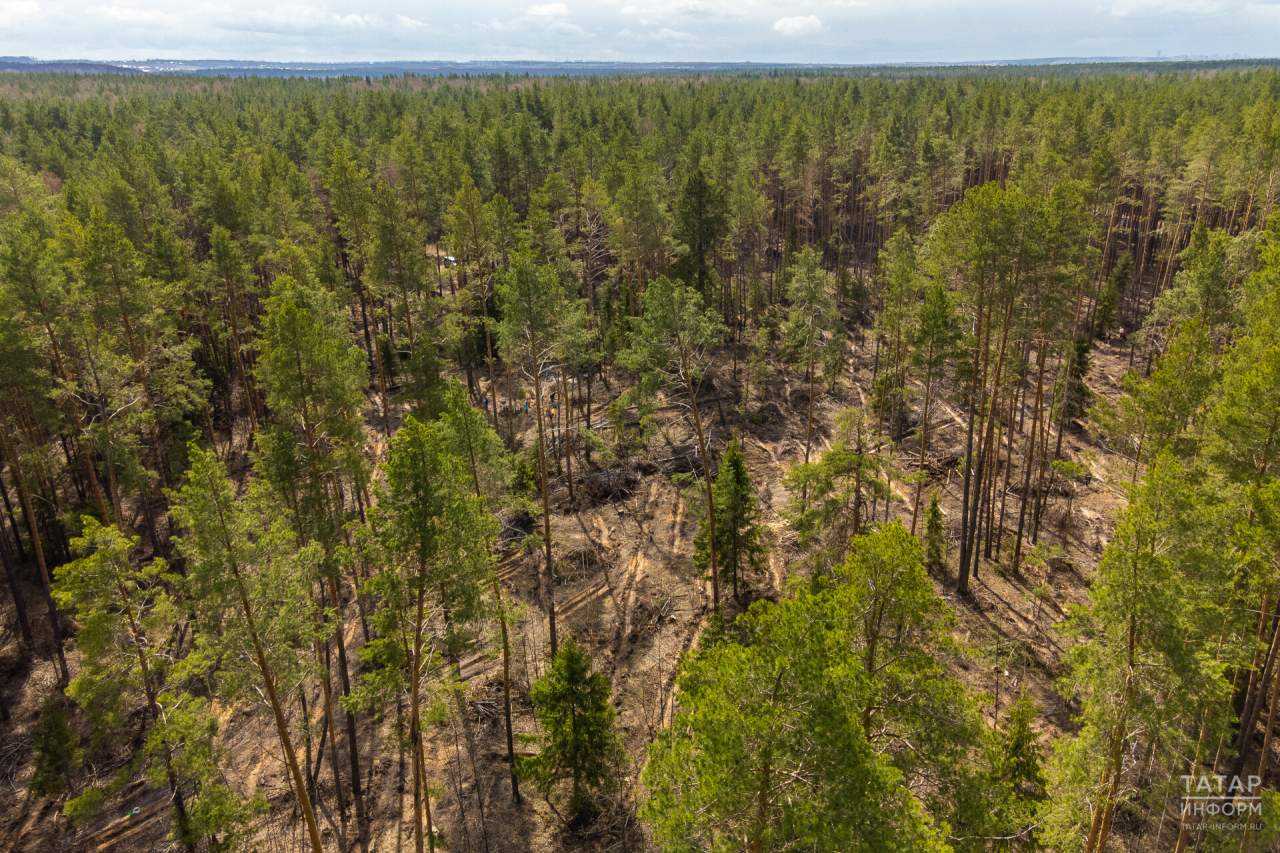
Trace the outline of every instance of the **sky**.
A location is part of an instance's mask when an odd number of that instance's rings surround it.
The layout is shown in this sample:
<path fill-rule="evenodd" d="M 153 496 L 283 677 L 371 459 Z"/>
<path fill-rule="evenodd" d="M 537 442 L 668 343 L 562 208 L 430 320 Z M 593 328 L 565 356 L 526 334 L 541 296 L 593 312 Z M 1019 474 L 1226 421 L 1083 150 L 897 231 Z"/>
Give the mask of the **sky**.
<path fill-rule="evenodd" d="M 927 0 L 559 0 L 467 0 L 463 2 L 410 2 L 406 0 L 309 0 L 276 3 L 271 0 L 97 0 L 0 0 L 0 54 L 48 59 L 254 59 L 270 61 L 510 60 L 683 61 L 843 64 L 976 61 L 1056 57 L 1280 56 L 1280 0 Z"/>

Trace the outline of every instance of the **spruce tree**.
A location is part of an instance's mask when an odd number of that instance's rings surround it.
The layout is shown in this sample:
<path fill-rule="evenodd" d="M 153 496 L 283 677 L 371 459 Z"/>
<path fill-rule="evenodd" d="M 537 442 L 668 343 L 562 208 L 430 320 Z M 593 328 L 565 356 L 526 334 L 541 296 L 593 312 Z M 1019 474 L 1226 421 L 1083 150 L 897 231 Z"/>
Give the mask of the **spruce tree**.
<path fill-rule="evenodd" d="M 1104 337 L 1117 323 L 1120 300 L 1132 276 L 1133 260 L 1131 254 L 1125 253 L 1119 258 L 1098 295 L 1093 315 L 1093 336 L 1097 338 Z"/>
<path fill-rule="evenodd" d="M 566 780 L 571 783 L 568 811 L 575 818 L 591 807 L 591 793 L 609 790 L 615 780 L 616 770 L 623 755 L 622 742 L 614 727 L 617 713 L 611 702 L 609 680 L 602 671 L 592 672 L 592 657 L 569 635 L 565 639 L 546 674 L 532 685 L 530 696 L 542 733 L 537 740 L 542 748 L 536 756 L 518 758 L 517 768 L 522 777 L 530 780 L 549 801 L 558 784 Z"/>
<path fill-rule="evenodd" d="M 931 572 L 940 573 L 945 569 L 946 561 L 946 546 L 943 516 L 940 504 L 938 491 L 934 490 L 931 494 L 925 516 L 924 542 L 925 558 L 925 565 Z"/>
<path fill-rule="evenodd" d="M 767 547 L 763 541 L 765 529 L 758 519 L 756 499 L 742 449 L 741 439 L 735 435 L 728 445 L 718 467 L 714 486 L 718 564 L 722 579 L 732 585 L 734 599 L 741 601 L 741 591 L 752 577 L 766 571 Z M 710 557 L 709 538 L 711 534 L 708 519 L 703 517 L 694 541 L 694 565 L 702 572 L 707 571 Z"/>

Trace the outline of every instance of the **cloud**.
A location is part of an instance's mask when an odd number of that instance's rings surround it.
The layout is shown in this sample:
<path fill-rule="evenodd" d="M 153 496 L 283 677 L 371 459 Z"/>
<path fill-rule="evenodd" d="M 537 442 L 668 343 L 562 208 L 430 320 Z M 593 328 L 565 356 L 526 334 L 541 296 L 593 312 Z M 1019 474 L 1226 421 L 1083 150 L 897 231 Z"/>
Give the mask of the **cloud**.
<path fill-rule="evenodd" d="M 663 28 L 655 33 L 651 33 L 649 37 L 656 40 L 687 44 L 698 41 L 698 37 L 688 32 L 672 30 L 668 28 Z"/>
<path fill-rule="evenodd" d="M 100 6 L 90 9 L 94 14 L 106 19 L 132 25 L 165 24 L 177 22 L 176 16 L 154 9 L 144 9 L 128 6 L 114 6 Z"/>
<path fill-rule="evenodd" d="M 14 0 L 10 2 L 0 2 L 0 25 L 9 25 L 22 20 L 36 17 L 40 12 L 40 7 L 37 3 L 30 0 Z"/>
<path fill-rule="evenodd" d="M 380 23 L 379 19 L 373 15 L 365 15 L 349 14 L 345 16 L 334 15 L 334 20 L 339 24 L 345 26 L 371 26 Z"/>
<path fill-rule="evenodd" d="M 568 35 L 594 37 L 594 34 L 589 32 L 580 26 L 572 23 L 560 21 L 553 24 L 549 27 L 552 31 L 559 32 Z"/>
<path fill-rule="evenodd" d="M 315 61 L 401 60 L 426 54 L 442 59 L 617 59 L 653 62 L 683 53 L 710 61 L 842 63 L 969 60 L 1061 56 L 1128 56 L 1233 54 L 1275 56 L 1280 0 L 1041 0 L 1031 3 L 1002 0 L 910 0 L 823 0 L 802 4 L 786 0 L 608 0 L 587 4 L 564 0 L 497 0 L 481 4 L 427 4 L 419 0 L 187 0 L 0 0 L 0 55 L 98 59 L 222 57 L 281 61 L 302 54 Z M 451 34 L 424 46 L 424 34 Z"/>
<path fill-rule="evenodd" d="M 1222 4 L 1211 0 L 1121 0 L 1110 5 L 1111 16 L 1123 17 L 1181 15 L 1204 16 L 1221 14 L 1227 11 Z"/>
<path fill-rule="evenodd" d="M 822 28 L 822 23 L 815 15 L 790 17 L 780 19 L 774 23 L 773 29 L 785 36 L 798 36 L 819 32 Z"/>

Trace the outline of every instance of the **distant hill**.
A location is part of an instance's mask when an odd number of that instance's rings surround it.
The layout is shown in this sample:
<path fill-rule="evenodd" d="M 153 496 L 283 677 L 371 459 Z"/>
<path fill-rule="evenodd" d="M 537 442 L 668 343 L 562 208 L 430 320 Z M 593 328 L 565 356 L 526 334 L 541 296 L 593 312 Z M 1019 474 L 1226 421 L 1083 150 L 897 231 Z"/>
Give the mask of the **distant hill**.
<path fill-rule="evenodd" d="M 139 69 L 118 64 L 80 60 L 61 60 L 43 61 L 25 57 L 7 57 L 0 57 L 0 73 L 7 72 L 32 73 L 41 72 L 49 72 L 75 74 L 115 74 L 136 75 L 145 73 Z"/>
<path fill-rule="evenodd" d="M 722 75 L 840 75 L 860 77 L 949 76 L 1002 76 L 1038 73 L 1047 76 L 1090 76 L 1113 73 L 1193 73 L 1210 70 L 1247 70 L 1265 67 L 1280 67 L 1280 59 L 1095 57 L 1059 57 L 943 63 L 912 63 L 869 65 L 825 65 L 739 62 L 455 61 L 321 62 L 273 62 L 249 60 L 183 60 L 161 59 L 117 61 L 41 60 L 29 57 L 0 57 L 0 72 L 30 73 L 47 72 L 80 74 L 171 75 L 215 77 L 379 77 L 405 75 L 448 76 L 530 75 L 535 76 L 583 76 L 715 74 Z"/>

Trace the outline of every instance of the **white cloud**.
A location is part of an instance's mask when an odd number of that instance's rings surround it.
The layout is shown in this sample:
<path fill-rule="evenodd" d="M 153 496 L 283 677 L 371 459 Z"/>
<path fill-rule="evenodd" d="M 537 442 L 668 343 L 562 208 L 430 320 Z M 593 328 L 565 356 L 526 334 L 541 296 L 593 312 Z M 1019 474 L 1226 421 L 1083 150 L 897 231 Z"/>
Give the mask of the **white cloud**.
<path fill-rule="evenodd" d="M 140 25 L 170 23 L 177 21 L 177 16 L 154 9 L 145 9 L 128 6 L 113 6 L 95 6 L 91 11 L 96 15 L 109 20 L 134 25 Z"/>
<path fill-rule="evenodd" d="M 373 15 L 365 15 L 349 14 L 345 16 L 334 15 L 334 20 L 338 23 L 345 26 L 372 26 L 380 23 L 378 18 Z"/>
<path fill-rule="evenodd" d="M 396 17 L 396 21 L 399 26 L 410 29 L 417 29 L 426 27 L 428 25 L 423 21 L 398 14 Z"/>
<path fill-rule="evenodd" d="M 540 17 L 555 17 L 567 15 L 567 6 L 563 3 L 550 3 L 530 6 L 527 10 L 528 15 Z"/>
<path fill-rule="evenodd" d="M 782 18 L 774 23 L 773 29 L 785 36 L 794 36 L 805 35 L 818 32 L 822 29 L 822 23 L 815 15 Z"/>
<path fill-rule="evenodd" d="M 1203 16 L 1220 14 L 1227 11 L 1221 3 L 1210 0 L 1120 0 L 1111 5 L 1110 11 L 1113 16 L 1119 17 L 1181 15 Z"/>
<path fill-rule="evenodd" d="M 690 43 L 698 41 L 698 37 L 694 34 L 682 31 L 677 31 L 667 28 L 663 28 L 655 33 L 651 33 L 649 37 L 652 39 L 677 43 Z"/>
<path fill-rule="evenodd" d="M 40 12 L 40 7 L 37 3 L 30 0 L 14 0 L 10 2 L 0 2 L 0 26 L 10 26 L 24 20 L 35 18 Z"/>

